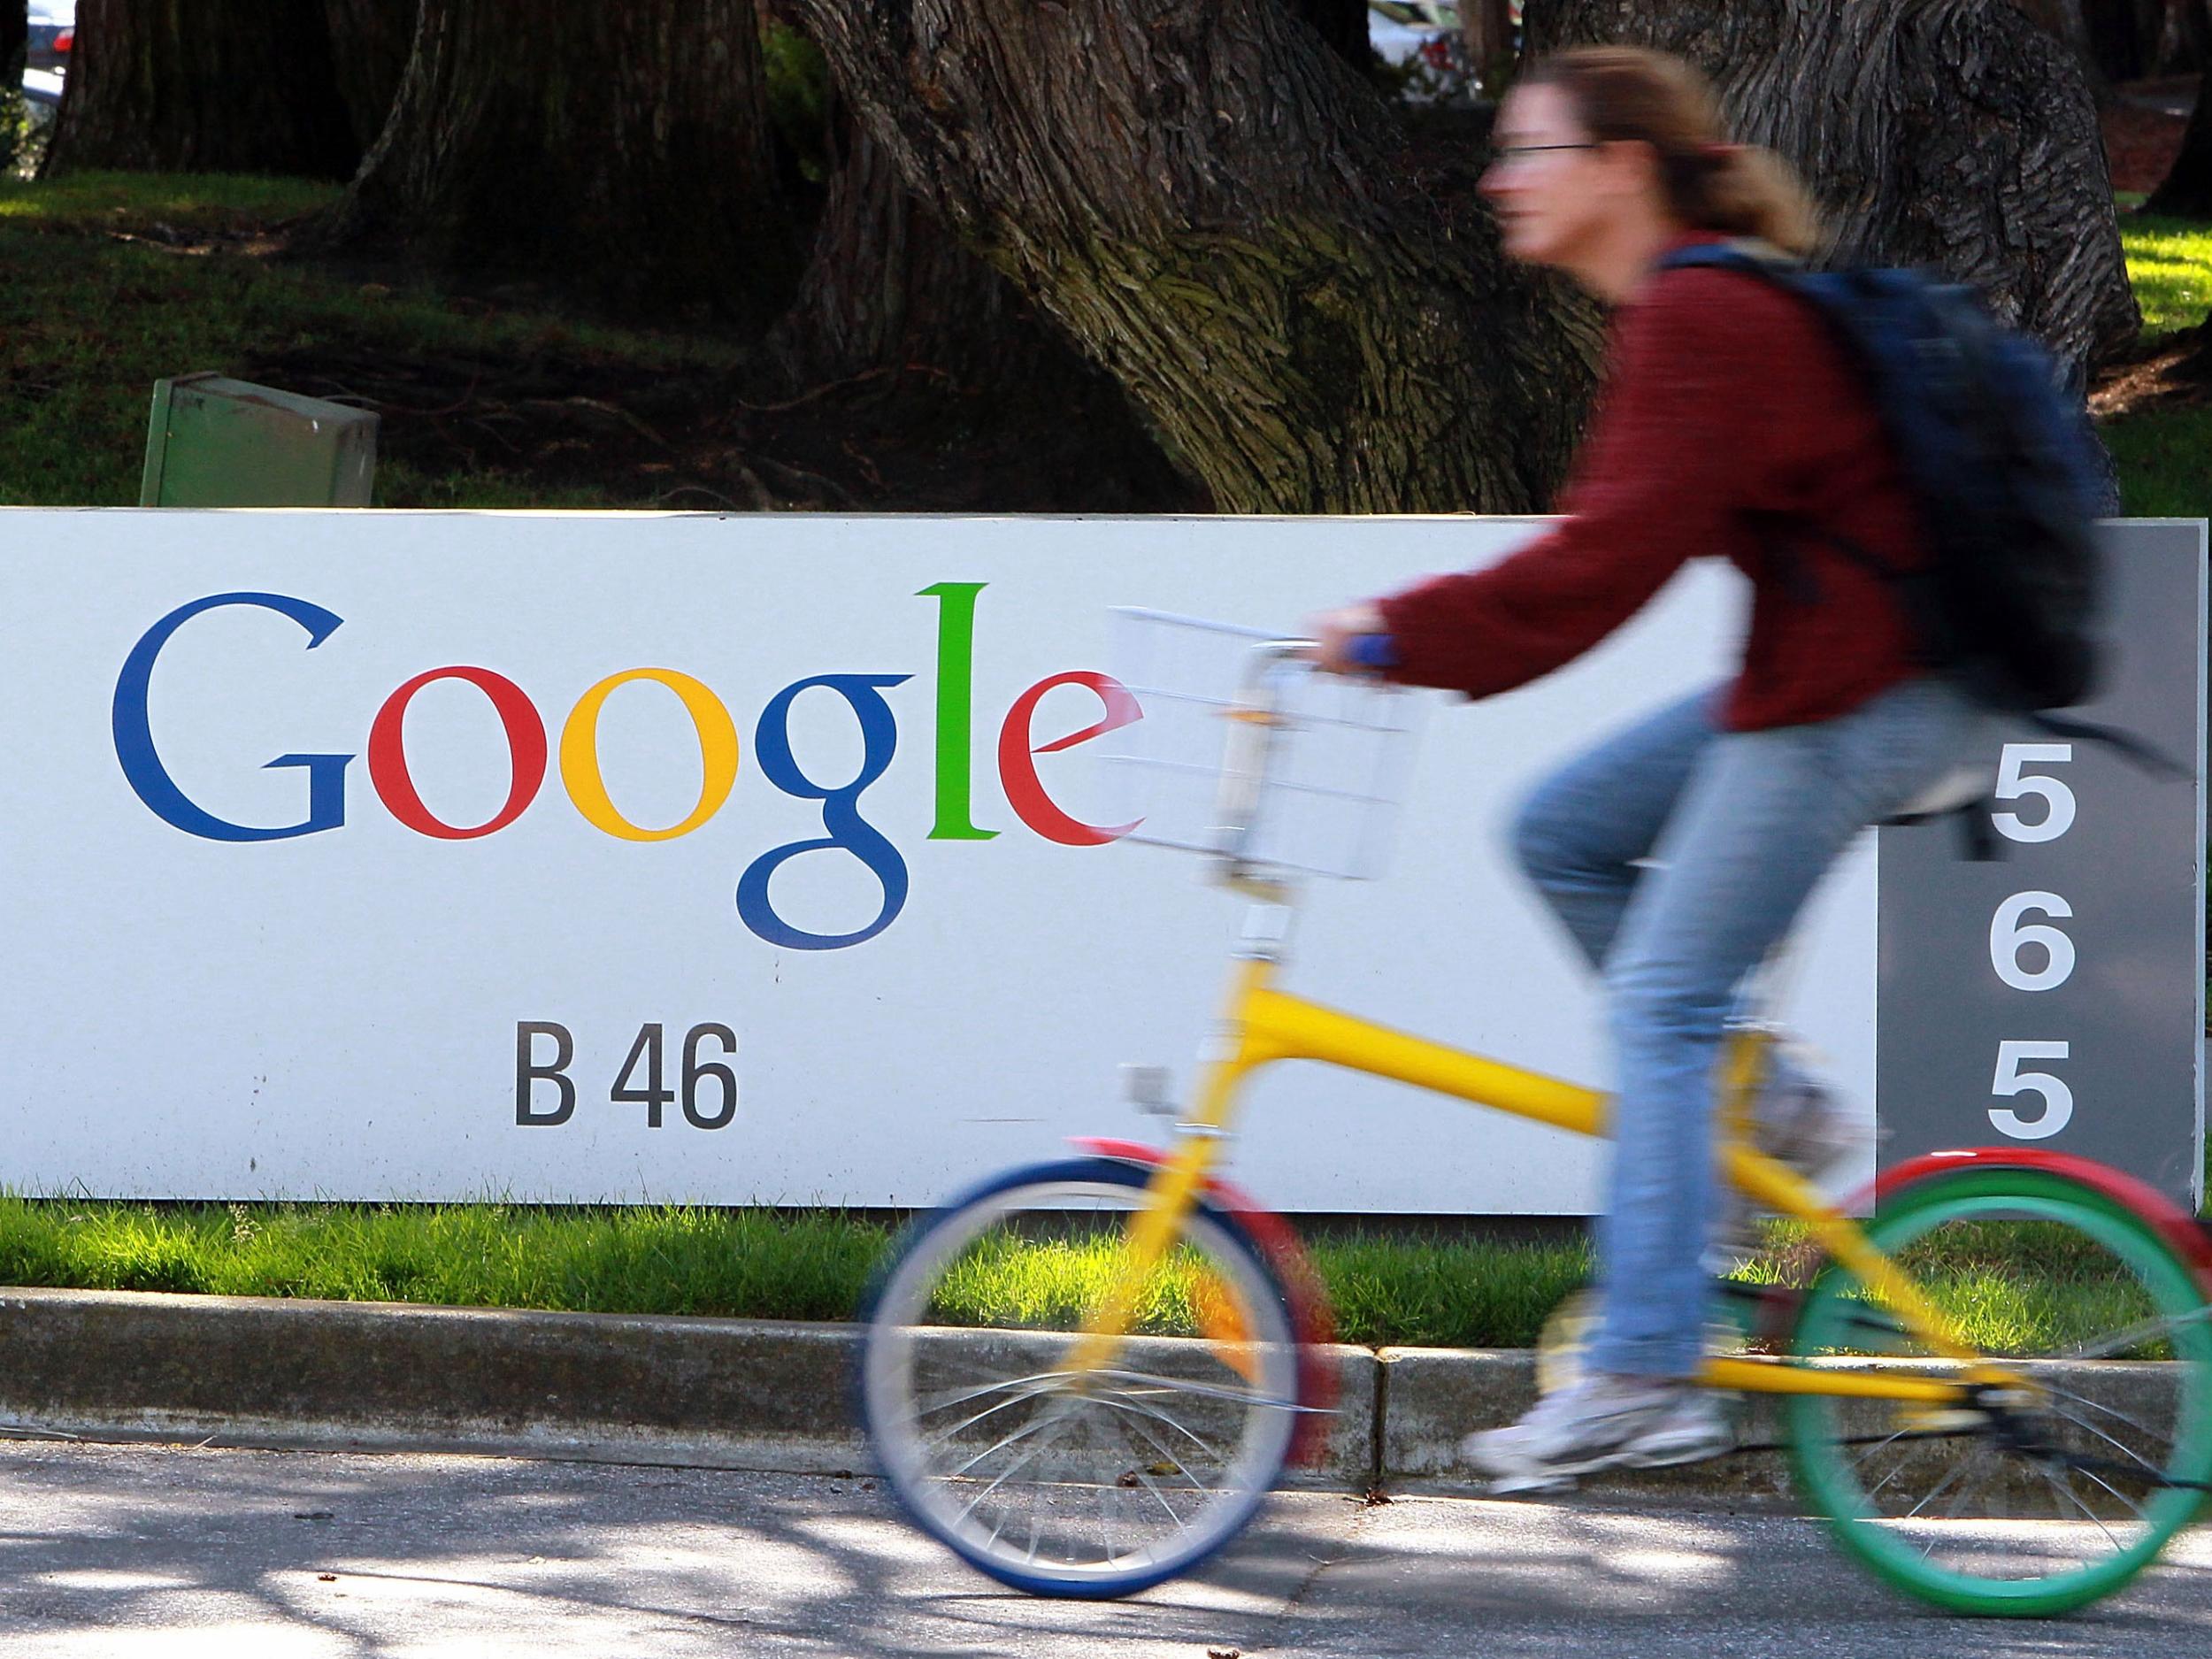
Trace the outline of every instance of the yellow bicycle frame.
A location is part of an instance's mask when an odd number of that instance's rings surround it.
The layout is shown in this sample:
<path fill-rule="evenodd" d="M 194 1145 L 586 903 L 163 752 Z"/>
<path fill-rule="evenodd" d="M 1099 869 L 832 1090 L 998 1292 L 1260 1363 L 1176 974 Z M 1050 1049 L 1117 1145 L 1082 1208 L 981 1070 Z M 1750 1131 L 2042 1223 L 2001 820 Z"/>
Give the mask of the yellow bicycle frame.
<path fill-rule="evenodd" d="M 1389 1028 L 1282 992 L 1273 983 L 1279 962 L 1264 945 L 1240 958 L 1215 1052 L 1208 1062 L 1195 1104 L 1173 1150 L 1155 1172 L 1129 1232 L 1122 1271 L 1071 1348 L 1065 1364 L 1074 1371 L 1094 1371 L 1111 1359 L 1147 1277 L 1164 1254 L 1220 1156 L 1241 1086 L 1256 1070 L 1281 1060 L 1310 1060 L 1390 1079 L 1586 1135 L 1606 1135 L 1608 1097 L 1597 1092 Z M 1761 1029 L 1732 1033 L 1722 1070 L 1723 1120 L 1728 1133 L 1724 1167 L 1731 1182 L 1763 1205 L 1805 1221 L 1829 1254 L 1849 1268 L 1934 1355 L 1972 1368 L 1950 1378 L 1800 1364 L 1764 1358 L 1709 1358 L 1698 1379 L 1703 1386 L 1747 1392 L 1851 1395 L 1939 1403 L 1956 1401 L 1966 1383 L 2017 1383 L 2015 1374 L 1982 1360 L 1947 1318 L 1858 1226 L 1788 1168 L 1746 1144 L 1747 1107 L 1771 1039 Z M 1257 898 L 1271 896 L 1263 884 L 1242 883 Z"/>

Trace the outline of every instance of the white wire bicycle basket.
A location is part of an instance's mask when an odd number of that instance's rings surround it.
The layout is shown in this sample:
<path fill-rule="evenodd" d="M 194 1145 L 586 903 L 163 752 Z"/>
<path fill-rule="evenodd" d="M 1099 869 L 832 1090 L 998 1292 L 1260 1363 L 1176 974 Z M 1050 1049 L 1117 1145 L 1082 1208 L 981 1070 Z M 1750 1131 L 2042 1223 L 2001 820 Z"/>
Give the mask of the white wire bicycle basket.
<path fill-rule="evenodd" d="M 1238 866 L 1362 879 L 1381 876 L 1387 864 L 1397 808 L 1402 802 L 1425 700 L 1382 682 L 1323 672 L 1287 653 L 1281 634 L 1146 609 L 1116 607 L 1112 657 L 1116 676 L 1135 696 L 1144 717 L 1118 728 L 1100 750 L 1121 819 L 1141 818 L 1126 840 L 1215 855 Z"/>

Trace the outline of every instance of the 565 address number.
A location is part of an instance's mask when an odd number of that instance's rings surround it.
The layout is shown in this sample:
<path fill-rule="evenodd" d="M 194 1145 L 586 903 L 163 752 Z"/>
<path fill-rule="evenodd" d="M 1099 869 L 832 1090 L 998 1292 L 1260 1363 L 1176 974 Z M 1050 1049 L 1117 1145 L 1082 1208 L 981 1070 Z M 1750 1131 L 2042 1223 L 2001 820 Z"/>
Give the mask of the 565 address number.
<path fill-rule="evenodd" d="M 734 1069 L 726 1062 L 735 1055 L 739 1041 L 731 1027 L 717 1023 L 696 1024 L 684 1033 L 671 1087 L 670 1044 L 663 1023 L 642 1024 L 609 1087 L 607 1100 L 613 1105 L 642 1105 L 648 1129 L 664 1127 L 671 1104 L 679 1108 L 682 1121 L 697 1129 L 712 1130 L 727 1126 L 737 1114 L 739 1087 Z M 515 1120 L 519 1126 L 557 1126 L 570 1122 L 579 1103 L 579 1086 L 571 1071 L 576 1058 L 573 1034 L 565 1025 L 553 1022 L 518 1021 L 516 1033 Z"/>

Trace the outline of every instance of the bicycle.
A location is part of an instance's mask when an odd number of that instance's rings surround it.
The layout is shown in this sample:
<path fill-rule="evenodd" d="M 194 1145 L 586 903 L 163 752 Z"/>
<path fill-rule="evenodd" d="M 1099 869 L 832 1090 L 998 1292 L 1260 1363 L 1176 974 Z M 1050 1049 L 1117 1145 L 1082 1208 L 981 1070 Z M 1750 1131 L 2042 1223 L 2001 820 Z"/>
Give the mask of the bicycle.
<path fill-rule="evenodd" d="M 1302 1058 L 1369 1072 L 1587 1135 L 1605 1133 L 1601 1094 L 1322 1006 L 1279 989 L 1295 893 L 1289 869 L 1268 860 L 1264 819 L 1302 665 L 1303 641 L 1262 642 L 1227 716 L 1218 825 L 1207 839 L 1222 883 L 1251 903 L 1225 1009 L 1194 1104 L 1166 1150 L 1108 1139 L 1079 1142 L 1077 1156 L 991 1177 L 915 1225 L 873 1294 L 860 1369 L 861 1410 L 887 1482 L 924 1530 L 999 1581 L 1032 1593 L 1096 1598 L 1129 1594 L 1190 1570 L 1239 1533 L 1290 1462 L 1317 1449 L 1333 1399 L 1317 1345 L 1330 1339 L 1324 1298 L 1290 1232 L 1218 1175 L 1242 1084 L 1269 1064 Z M 1748 1020 L 1730 1031 L 1718 1088 L 1724 1173 L 1751 1202 L 1802 1223 L 1824 1259 L 1771 1353 L 1716 1354 L 1697 1380 L 1717 1390 L 1777 1395 L 1797 1484 L 1849 1555 L 1899 1590 L 1955 1612 L 2017 1616 L 2062 1613 L 2116 1590 L 2153 1560 L 2212 1490 L 2212 1248 L 2195 1221 L 2153 1189 L 2089 1161 L 2034 1149 L 1978 1148 L 1920 1157 L 1884 1175 L 1864 1225 L 1752 1144 L 1750 1109 L 1773 1032 Z M 1976 1263 L 2025 1253 L 2073 1289 L 2072 1327 L 2057 1336 L 2056 1312 L 2008 1340 L 1977 1335 Z M 982 1308 L 995 1328 L 966 1328 Z"/>

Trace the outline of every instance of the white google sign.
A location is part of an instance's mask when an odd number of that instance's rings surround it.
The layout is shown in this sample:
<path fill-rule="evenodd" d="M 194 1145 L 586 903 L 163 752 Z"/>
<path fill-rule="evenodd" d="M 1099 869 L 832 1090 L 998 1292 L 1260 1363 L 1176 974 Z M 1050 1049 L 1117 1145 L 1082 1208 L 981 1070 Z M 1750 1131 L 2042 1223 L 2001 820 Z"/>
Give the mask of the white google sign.
<path fill-rule="evenodd" d="M 1092 741 L 1135 713 L 1110 675 L 1108 607 L 1134 603 L 1286 629 L 1310 611 L 1499 555 L 1535 526 L 1503 520 L 1061 520 L 13 511 L 4 657 L 14 784 L 1 818 L 16 882 L 5 1035 L 12 1064 L 0 1177 L 19 1189 L 142 1195 L 925 1203 L 986 1169 L 1121 1125 L 1116 1062 L 1187 1063 L 1202 1041 L 1234 912 L 1176 853 L 1127 845 Z M 1598 1021 L 1582 974 L 1501 860 L 1499 826 L 1534 772 L 1608 723 L 1724 671 L 1738 628 L 1732 578 L 1701 572 L 1584 663 L 1526 692 L 1431 718 L 1391 875 L 1312 895 L 1294 982 L 1319 996 L 1546 1070 L 1602 1082 Z M 1551 1133 L 1371 1081 L 1292 1071 L 1259 1086 L 1240 1172 L 1290 1209 L 1572 1212 L 1596 1198 L 1592 1152 Z M 1802 1020 L 1870 1094 L 1875 895 L 1870 849 L 1821 900 Z"/>

